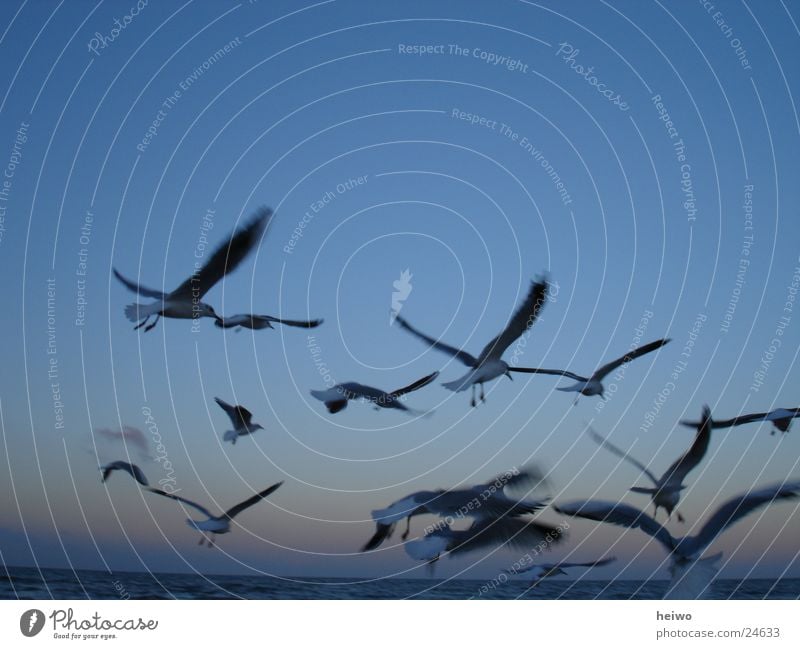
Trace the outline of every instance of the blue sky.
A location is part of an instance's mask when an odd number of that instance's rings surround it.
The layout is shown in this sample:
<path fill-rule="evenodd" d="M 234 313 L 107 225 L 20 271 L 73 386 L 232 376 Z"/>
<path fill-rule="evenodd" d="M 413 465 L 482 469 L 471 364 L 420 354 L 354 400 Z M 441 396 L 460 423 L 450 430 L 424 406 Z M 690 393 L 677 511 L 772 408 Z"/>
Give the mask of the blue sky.
<path fill-rule="evenodd" d="M 416 490 L 476 483 L 533 461 L 552 469 L 555 499 L 620 498 L 637 480 L 636 470 L 596 447 L 582 432 L 588 423 L 661 473 L 690 445 L 693 432 L 676 424 L 708 403 L 719 418 L 797 404 L 800 313 L 793 299 L 800 269 L 797 168 L 798 11 L 781 3 L 624 2 L 380 3 L 331 1 L 314 4 L 185 2 L 135 3 L 5 3 L 0 11 L 2 71 L 0 162 L 8 182 L 0 199 L 4 358 L 0 387 L 4 461 L 0 470 L 0 551 L 7 564 L 317 576 L 425 576 L 398 545 L 364 556 L 356 551 L 371 533 L 369 512 Z M 393 284 L 407 268 L 413 276 L 401 313 L 422 330 L 476 353 L 503 327 L 535 276 L 549 271 L 554 293 L 520 355 L 520 365 L 564 367 L 583 374 L 628 350 L 643 323 L 642 342 L 670 335 L 671 345 L 630 365 L 608 402 L 583 398 L 576 407 L 552 377 L 519 376 L 487 385 L 487 403 L 470 410 L 468 397 L 439 386 L 465 369 L 389 323 Z M 294 318 L 325 317 L 323 327 L 239 333 L 174 320 L 137 335 L 122 313 L 132 297 L 110 274 L 112 266 L 150 286 L 172 289 L 191 273 L 207 214 L 213 210 L 209 242 L 216 245 L 263 203 L 277 213 L 258 253 L 206 296 L 220 313 L 258 312 Z M 715 431 L 706 461 L 691 477 L 680 508 L 691 524 L 731 495 L 800 474 L 798 439 L 754 426 Z M 726 555 L 723 575 L 800 577 L 796 546 L 800 515 L 792 503 L 752 516 L 714 543 Z M 121 475 L 99 485 L 97 462 L 129 457 L 155 482 L 173 476 L 182 495 L 224 508 L 281 479 L 286 483 L 269 501 L 247 512 L 216 553 L 199 547 L 177 504 L 141 492 Z M 592 574 L 596 577 L 665 575 L 662 550 L 639 533 L 570 521 L 569 540 L 552 554 L 585 560 L 610 551 L 625 559 Z M 354 404 L 333 417 L 308 392 L 325 387 L 319 363 L 336 379 L 395 389 L 437 369 L 440 381 L 408 398 L 409 406 L 436 411 L 423 420 Z M 231 447 L 220 442 L 228 423 L 214 396 L 246 405 L 267 429 Z M 490 578 L 518 556 L 507 550 L 440 563 L 440 574 Z M 153 458 L 159 439 L 172 469 L 92 430 L 140 429 Z M 625 501 L 645 508 L 647 499 L 630 493 Z M 291 238 L 307 213 L 301 237 Z"/>

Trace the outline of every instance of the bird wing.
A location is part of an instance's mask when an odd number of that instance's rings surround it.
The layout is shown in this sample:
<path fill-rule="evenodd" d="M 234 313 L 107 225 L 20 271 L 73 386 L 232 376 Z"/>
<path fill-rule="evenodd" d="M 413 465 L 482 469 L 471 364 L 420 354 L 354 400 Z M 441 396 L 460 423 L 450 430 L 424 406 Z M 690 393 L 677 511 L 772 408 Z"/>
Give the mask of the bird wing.
<path fill-rule="evenodd" d="M 559 568 L 586 567 L 596 567 L 606 565 L 615 561 L 616 561 L 616 557 L 607 557 L 593 561 L 581 562 L 560 562 L 548 567 Z"/>
<path fill-rule="evenodd" d="M 637 358 L 656 350 L 672 340 L 668 338 L 654 341 L 629 352 L 625 355 L 604 365 L 595 371 L 591 379 L 599 381 L 616 368 Z"/>
<path fill-rule="evenodd" d="M 403 328 L 440 351 L 456 358 L 469 367 L 476 367 L 479 361 L 469 353 L 446 344 L 440 341 L 430 337 L 415 329 L 401 316 L 397 315 L 395 320 Z"/>
<path fill-rule="evenodd" d="M 666 529 L 652 518 L 643 512 L 629 505 L 602 501 L 576 501 L 570 503 L 554 506 L 555 510 L 563 514 L 630 528 L 638 528 L 660 542 L 671 552 L 676 546 L 676 541 Z"/>
<path fill-rule="evenodd" d="M 605 448 L 622 459 L 628 462 L 640 470 L 652 481 L 655 486 L 659 483 L 655 476 L 647 467 L 627 453 L 614 445 L 591 428 L 587 430 L 590 437 L 599 445 Z"/>
<path fill-rule="evenodd" d="M 499 488 L 537 487 L 547 485 L 547 480 L 546 475 L 536 466 L 531 464 L 515 471 L 508 471 L 495 477 L 492 481 L 488 482 L 485 486 L 491 486 L 495 485 Z"/>
<path fill-rule="evenodd" d="M 122 461 L 115 461 L 102 467 L 102 482 L 106 481 L 111 473 L 115 470 L 123 470 L 130 474 L 137 482 L 143 486 L 147 487 L 149 483 L 142 470 L 137 465 Z"/>
<path fill-rule="evenodd" d="M 433 381 L 439 376 L 439 372 L 436 371 L 404 387 L 389 393 L 389 397 L 396 398 L 408 393 L 415 391 L 424 387 Z"/>
<path fill-rule="evenodd" d="M 667 470 L 661 480 L 660 484 L 672 484 L 676 486 L 681 486 L 687 474 L 700 464 L 706 454 L 710 441 L 711 430 L 715 425 L 711 418 L 710 408 L 704 406 L 702 418 L 697 429 L 697 434 L 691 447 L 677 460 Z"/>
<path fill-rule="evenodd" d="M 528 295 L 513 315 L 505 329 L 487 344 L 481 352 L 478 358 L 479 364 L 488 359 L 499 360 L 507 348 L 528 329 L 532 327 L 538 317 L 540 311 L 547 299 L 548 284 L 546 278 L 540 281 L 532 282 Z"/>
<path fill-rule="evenodd" d="M 367 541 L 360 551 L 363 552 L 370 551 L 378 547 L 387 539 L 392 535 L 396 523 L 383 524 L 385 523 L 376 522 L 376 530 L 372 537 Z"/>
<path fill-rule="evenodd" d="M 800 481 L 772 485 L 735 497 L 722 505 L 703 526 L 697 535 L 686 539 L 686 547 L 682 548 L 690 557 L 699 554 L 723 531 L 745 516 L 757 509 L 778 500 L 796 499 L 800 494 Z"/>
<path fill-rule="evenodd" d="M 153 488 L 148 488 L 148 491 L 183 503 L 188 506 L 192 507 L 199 511 L 209 518 L 214 518 L 214 515 L 207 509 L 201 505 L 195 502 L 180 496 L 157 489 Z"/>
<path fill-rule="evenodd" d="M 465 530 L 451 532 L 447 551 L 455 555 L 494 545 L 507 545 L 513 548 L 526 550 L 542 543 L 549 545 L 558 541 L 562 536 L 561 529 L 527 519 L 515 518 L 503 518 L 499 519 L 490 518 L 476 520 L 471 527 Z"/>
<path fill-rule="evenodd" d="M 589 378 L 578 375 L 569 371 L 554 369 L 532 368 L 510 367 L 508 371 L 515 372 L 551 375 L 564 376 L 577 381 L 588 382 Z"/>
<path fill-rule="evenodd" d="M 305 328 L 314 328 L 320 325 L 324 322 L 324 319 L 315 319 L 307 321 L 301 320 L 293 320 L 280 318 L 267 315 L 253 315 L 252 318 L 264 320 L 269 322 L 273 322 L 289 326 Z"/>
<path fill-rule="evenodd" d="M 112 269 L 116 278 L 131 291 L 141 296 L 157 299 L 162 299 L 167 295 L 162 291 L 148 288 L 126 278 L 120 273 L 116 269 Z"/>
<path fill-rule="evenodd" d="M 259 208 L 250 222 L 233 234 L 229 241 L 222 244 L 216 249 L 204 266 L 197 271 L 180 285 L 171 295 L 188 299 L 199 299 L 228 273 L 233 271 L 246 257 L 259 242 L 266 228 L 271 220 L 272 211 L 268 208 Z"/>
<path fill-rule="evenodd" d="M 217 397 L 214 398 L 216 402 L 226 413 L 229 417 L 234 427 L 238 428 L 244 424 L 246 426 L 250 422 L 252 415 L 247 409 L 241 406 L 235 406 L 228 403 Z"/>
<path fill-rule="evenodd" d="M 228 519 L 232 519 L 242 511 L 257 503 L 278 489 L 283 484 L 283 480 L 256 494 L 236 505 L 232 507 L 223 514 Z"/>

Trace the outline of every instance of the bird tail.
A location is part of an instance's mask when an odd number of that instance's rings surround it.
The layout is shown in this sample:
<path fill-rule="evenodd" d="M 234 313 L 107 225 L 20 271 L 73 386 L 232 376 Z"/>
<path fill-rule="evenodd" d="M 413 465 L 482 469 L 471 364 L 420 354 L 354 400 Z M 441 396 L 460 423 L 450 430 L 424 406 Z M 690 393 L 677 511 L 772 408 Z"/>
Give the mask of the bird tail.
<path fill-rule="evenodd" d="M 466 377 L 454 381 L 448 382 L 441 384 L 447 389 L 456 392 L 460 392 L 466 390 L 472 385 Z"/>
<path fill-rule="evenodd" d="M 128 304 L 125 308 L 125 316 L 132 322 L 138 322 L 152 315 L 158 314 L 161 309 L 161 304 L 158 302 L 145 305 L 137 303 Z"/>

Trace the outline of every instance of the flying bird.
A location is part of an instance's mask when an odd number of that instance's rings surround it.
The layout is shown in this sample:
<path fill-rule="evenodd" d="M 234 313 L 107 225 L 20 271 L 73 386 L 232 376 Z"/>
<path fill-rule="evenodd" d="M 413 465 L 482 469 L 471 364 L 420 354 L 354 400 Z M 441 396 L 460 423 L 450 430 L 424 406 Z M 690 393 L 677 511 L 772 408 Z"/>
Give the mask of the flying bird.
<path fill-rule="evenodd" d="M 657 478 L 645 465 L 614 445 L 590 428 L 587 433 L 598 444 L 639 469 L 650 479 L 655 487 L 632 487 L 630 491 L 647 494 L 651 496 L 655 509 L 655 516 L 657 517 L 659 507 L 663 507 L 670 518 L 680 499 L 682 490 L 686 488 L 683 482 L 688 474 L 701 463 L 707 451 L 709 445 L 711 432 L 716 423 L 712 421 L 710 410 L 706 405 L 703 410 L 702 420 L 698 422 L 696 437 L 691 447 L 677 460 L 673 463 L 661 477 Z M 679 522 L 684 522 L 684 518 L 681 513 L 676 511 Z"/>
<path fill-rule="evenodd" d="M 528 295 L 509 321 L 505 329 L 488 343 L 477 358 L 465 351 L 451 346 L 424 334 L 414 328 L 400 315 L 396 314 L 396 321 L 400 326 L 437 349 L 457 359 L 470 368 L 469 372 L 457 380 L 442 384 L 448 389 L 458 393 L 472 387 L 471 406 L 476 406 L 475 385 L 481 385 L 480 401 L 485 401 L 484 383 L 504 375 L 512 379 L 511 373 L 522 369 L 510 367 L 501 357 L 507 348 L 526 331 L 532 327 L 538 317 L 539 313 L 547 298 L 548 284 L 545 278 L 540 281 L 532 282 Z"/>
<path fill-rule="evenodd" d="M 515 368 L 511 371 L 528 373 L 565 376 L 578 382 L 570 386 L 555 388 L 560 391 L 577 392 L 585 396 L 599 395 L 605 399 L 602 381 L 607 375 L 622 365 L 658 349 L 672 340 L 668 338 L 654 341 L 633 350 L 625 355 L 606 364 L 601 367 L 588 377 L 581 376 L 566 370 L 533 368 Z"/>
<path fill-rule="evenodd" d="M 424 514 L 432 514 L 444 518 L 466 517 L 481 518 L 499 518 L 505 516 L 515 517 L 534 513 L 546 506 L 546 502 L 529 501 L 512 498 L 505 494 L 505 489 L 524 486 L 534 488 L 545 483 L 545 479 L 542 473 L 534 467 L 528 467 L 515 473 L 507 472 L 486 483 L 464 488 L 445 490 L 420 491 L 412 493 L 382 509 L 373 510 L 371 514 L 376 526 L 375 533 L 361 549 L 362 552 L 376 549 L 386 540 L 391 537 L 397 522 L 406 519 L 406 529 L 402 536 L 405 541 L 410 533 L 410 522 L 412 517 Z"/>
<path fill-rule="evenodd" d="M 529 572 L 533 573 L 531 576 L 533 580 L 531 584 L 531 588 L 536 587 L 542 580 L 559 575 L 567 575 L 566 570 L 571 568 L 584 567 L 597 567 L 606 565 L 615 561 L 616 557 L 609 557 L 598 560 L 585 562 L 563 562 L 553 563 L 533 564 L 522 569 L 510 570 L 504 570 L 505 574 L 512 575 L 522 574 Z"/>
<path fill-rule="evenodd" d="M 435 380 L 440 372 L 436 371 L 420 379 L 409 385 L 389 393 L 378 389 L 355 382 L 349 382 L 336 385 L 326 390 L 310 390 L 311 395 L 323 402 L 330 413 L 335 414 L 346 408 L 349 400 L 363 400 L 373 404 L 376 410 L 380 408 L 396 409 L 408 412 L 412 414 L 419 414 L 418 412 L 407 407 L 399 400 L 403 395 L 420 389 Z"/>
<path fill-rule="evenodd" d="M 745 516 L 761 507 L 777 501 L 795 499 L 800 495 L 800 482 L 787 482 L 761 488 L 736 497 L 724 503 L 705 523 L 696 535 L 675 538 L 658 522 L 643 512 L 627 504 L 598 501 L 578 501 L 553 507 L 560 513 L 630 528 L 638 528 L 661 543 L 669 554 L 671 559 L 670 571 L 672 579 L 666 595 L 673 598 L 690 599 L 699 597 L 708 586 L 716 573 L 715 563 L 721 558 L 721 553 L 705 559 L 700 558 L 705 549 L 726 529 Z"/>
<path fill-rule="evenodd" d="M 231 239 L 218 247 L 206 263 L 170 293 L 148 288 L 126 278 L 114 269 L 114 275 L 130 290 L 141 296 L 156 299 L 154 303 L 146 304 L 132 303 L 125 308 L 125 315 L 132 322 L 138 322 L 134 329 L 145 327 L 144 331 L 149 331 L 156 325 L 160 317 L 187 319 L 197 319 L 203 317 L 219 318 L 211 305 L 201 301 L 203 296 L 227 274 L 233 271 L 257 245 L 271 220 L 272 211 L 268 208 L 260 208 L 250 222 L 232 235 Z M 154 317 L 153 323 L 147 324 L 151 317 Z"/>
<path fill-rule="evenodd" d="M 229 417 L 234 428 L 225 432 L 223 436 L 223 441 L 230 441 L 234 445 L 238 437 L 251 434 L 258 430 L 263 430 L 263 426 L 257 423 L 252 422 L 252 413 L 241 405 L 231 405 L 219 398 L 215 397 L 216 402 L 226 413 Z"/>
<path fill-rule="evenodd" d="M 491 518 L 477 518 L 467 530 L 453 530 L 447 522 L 436 526 L 423 537 L 405 542 L 406 553 L 413 559 L 427 562 L 431 568 L 444 552 L 452 557 L 472 551 L 494 546 L 504 546 L 520 550 L 529 550 L 532 546 L 543 550 L 560 541 L 564 537 L 561 529 L 529 519 L 504 517 L 499 519 Z"/>
<path fill-rule="evenodd" d="M 788 409 L 781 408 L 768 412 L 743 415 L 726 420 L 716 420 L 712 423 L 714 428 L 726 428 L 748 423 L 769 421 L 773 423 L 774 428 L 770 433 L 774 436 L 776 430 L 780 431 L 784 433 L 788 432 L 794 418 L 800 417 L 800 408 L 794 408 Z M 691 427 L 696 427 L 698 423 L 684 420 L 680 424 Z"/>
<path fill-rule="evenodd" d="M 237 315 L 226 317 L 218 317 L 215 321 L 216 326 L 224 329 L 236 327 L 254 330 L 269 329 L 274 329 L 271 323 L 276 323 L 288 326 L 304 328 L 315 328 L 325 321 L 322 319 L 316 319 L 308 321 L 292 320 L 279 318 L 267 315 L 245 314 L 237 314 Z"/>
<path fill-rule="evenodd" d="M 146 487 L 149 485 L 148 481 L 143 472 L 137 465 L 123 461 L 114 461 L 100 467 L 102 474 L 101 482 L 106 482 L 111 473 L 117 470 L 121 470 L 126 472 L 132 476 L 139 484 Z"/>
<path fill-rule="evenodd" d="M 240 503 L 232 507 L 221 515 L 215 516 L 206 508 L 186 498 L 154 488 L 147 488 L 150 492 L 178 501 L 197 510 L 207 517 L 207 520 L 197 521 L 190 518 L 186 519 L 187 524 L 194 529 L 200 531 L 202 535 L 198 544 L 202 546 L 205 541 L 209 548 L 214 546 L 214 537 L 218 534 L 224 534 L 230 532 L 230 524 L 233 518 L 246 509 L 256 504 L 275 491 L 284 483 L 281 481 L 259 492 Z"/>

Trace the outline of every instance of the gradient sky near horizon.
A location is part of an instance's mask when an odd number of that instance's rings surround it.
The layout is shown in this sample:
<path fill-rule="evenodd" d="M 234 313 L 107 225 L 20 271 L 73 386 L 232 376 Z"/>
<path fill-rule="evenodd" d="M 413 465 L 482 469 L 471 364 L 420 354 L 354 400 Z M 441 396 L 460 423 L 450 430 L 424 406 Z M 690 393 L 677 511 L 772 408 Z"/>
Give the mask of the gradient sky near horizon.
<path fill-rule="evenodd" d="M 618 498 L 652 512 L 646 497 L 626 492 L 643 481 L 636 470 L 595 445 L 583 432 L 588 423 L 661 473 L 690 445 L 694 432 L 677 424 L 709 404 L 717 418 L 799 405 L 800 188 L 798 184 L 800 53 L 797 3 L 710 2 L 315 2 L 148 2 L 91 3 L 7 2 L 0 7 L 0 120 L 0 267 L 3 273 L 0 501 L 0 561 L 9 565 L 296 576 L 427 576 L 397 542 L 367 555 L 357 551 L 371 533 L 370 512 L 417 490 L 477 483 L 531 462 L 551 470 L 553 499 Z M 670 336 L 673 342 L 608 379 L 609 400 L 582 398 L 575 407 L 555 377 L 519 375 L 487 384 L 486 403 L 471 409 L 468 395 L 440 387 L 466 369 L 390 323 L 394 284 L 406 268 L 412 274 L 402 316 L 431 335 L 476 354 L 504 325 L 536 276 L 549 272 L 554 293 L 519 354 L 519 364 L 588 372 L 640 342 Z M 194 333 L 189 321 L 163 320 L 150 333 L 134 332 L 122 311 L 134 297 L 110 275 L 113 267 L 151 287 L 173 289 L 191 273 L 211 213 L 210 247 L 222 241 L 261 204 L 276 209 L 271 228 L 257 252 L 205 297 L 222 314 L 253 312 L 326 321 L 316 330 L 219 331 L 209 319 Z M 681 535 L 728 497 L 800 474 L 798 432 L 772 436 L 766 424 L 714 431 L 706 461 L 690 477 L 680 507 L 689 524 L 669 523 Z M 720 537 L 708 551 L 725 551 L 722 576 L 800 577 L 800 506 L 789 502 L 750 516 Z M 586 560 L 613 553 L 620 561 L 588 574 L 589 579 L 667 577 L 662 547 L 638 531 L 569 520 L 569 538 L 547 556 Z M 128 458 L 140 464 L 152 483 L 173 479 L 181 494 L 222 510 L 280 479 L 286 482 L 272 497 L 241 515 L 214 552 L 199 546 L 178 504 L 143 492 L 123 474 L 100 485 L 97 463 Z M 358 381 L 390 390 L 440 369 L 438 382 L 408 397 L 408 406 L 436 412 L 421 419 L 356 403 L 332 416 L 308 392 L 327 386 L 321 368 L 337 381 Z M 438 563 L 438 575 L 491 578 L 520 557 L 503 548 Z M 229 423 L 213 397 L 246 405 L 266 429 L 231 446 L 220 440 Z M 418 534 L 433 519 L 419 518 L 411 529 Z M 541 518 L 557 525 L 562 518 L 549 509 Z M 137 428 L 121 442 L 112 433 Z"/>

